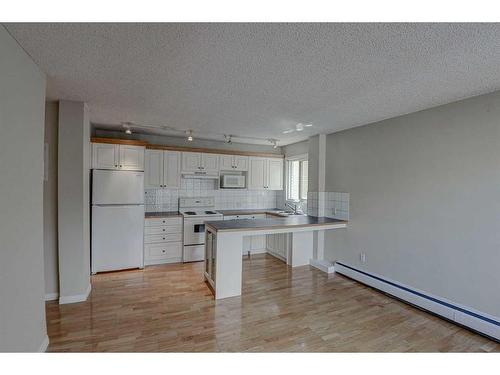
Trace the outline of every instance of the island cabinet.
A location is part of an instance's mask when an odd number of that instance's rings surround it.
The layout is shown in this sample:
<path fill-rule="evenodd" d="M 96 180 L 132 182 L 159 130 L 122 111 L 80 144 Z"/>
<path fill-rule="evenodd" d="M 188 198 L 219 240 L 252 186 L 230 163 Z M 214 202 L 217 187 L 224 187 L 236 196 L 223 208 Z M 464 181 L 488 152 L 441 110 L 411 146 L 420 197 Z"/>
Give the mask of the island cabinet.
<path fill-rule="evenodd" d="M 158 150 L 146 150 L 145 155 L 145 173 L 144 180 L 145 188 L 180 188 L 180 163 L 181 161 L 180 152 L 176 151 Z"/>
<path fill-rule="evenodd" d="M 244 255 L 251 254 L 266 253 L 266 235 L 255 235 L 253 236 L 247 236 L 243 238 L 243 242 L 242 253 Z M 261 219 L 266 218 L 266 214 L 256 214 L 250 215 L 230 215 L 224 216 L 224 220 L 237 220 L 244 219 L 248 220 Z"/>
<path fill-rule="evenodd" d="M 248 188 L 256 190 L 262 189 L 265 190 L 283 190 L 283 159 L 277 158 L 272 158 L 250 157 L 249 160 L 249 165 Z"/>

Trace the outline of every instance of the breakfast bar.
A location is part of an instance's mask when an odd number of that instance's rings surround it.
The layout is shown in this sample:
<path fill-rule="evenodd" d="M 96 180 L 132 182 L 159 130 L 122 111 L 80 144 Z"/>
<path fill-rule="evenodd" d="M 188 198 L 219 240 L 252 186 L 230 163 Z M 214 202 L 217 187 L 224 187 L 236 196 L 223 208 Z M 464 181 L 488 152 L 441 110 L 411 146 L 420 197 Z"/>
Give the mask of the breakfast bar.
<path fill-rule="evenodd" d="M 216 299 L 221 299 L 241 295 L 242 281 L 242 254 L 243 238 L 246 236 L 283 233 L 290 233 L 291 242 L 286 259 L 289 266 L 294 267 L 308 265 L 313 256 L 313 232 L 343 228 L 347 226 L 347 221 L 330 218 L 301 215 L 252 220 L 245 220 L 211 221 L 205 222 L 205 279 L 210 285 Z"/>

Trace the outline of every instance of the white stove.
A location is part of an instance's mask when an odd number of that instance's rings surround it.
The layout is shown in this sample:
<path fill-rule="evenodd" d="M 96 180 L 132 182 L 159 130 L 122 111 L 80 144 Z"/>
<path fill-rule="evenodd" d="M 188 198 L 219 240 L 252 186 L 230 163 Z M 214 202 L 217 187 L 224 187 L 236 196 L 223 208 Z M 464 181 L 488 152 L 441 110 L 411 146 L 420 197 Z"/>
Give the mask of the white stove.
<path fill-rule="evenodd" d="M 194 198 L 179 198 L 179 212 L 183 215 L 184 229 L 183 240 L 184 238 L 183 257 L 183 262 L 204 261 L 205 226 L 204 221 L 215 221 L 223 219 L 223 215 L 214 210 L 215 202 L 214 197 L 198 197 Z"/>

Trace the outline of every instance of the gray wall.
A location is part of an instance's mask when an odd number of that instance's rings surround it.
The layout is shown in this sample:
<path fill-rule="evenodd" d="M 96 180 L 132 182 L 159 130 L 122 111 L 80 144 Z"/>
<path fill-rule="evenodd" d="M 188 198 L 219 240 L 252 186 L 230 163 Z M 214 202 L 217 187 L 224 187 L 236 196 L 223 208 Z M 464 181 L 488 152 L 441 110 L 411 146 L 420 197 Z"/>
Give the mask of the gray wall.
<path fill-rule="evenodd" d="M 59 290 L 58 267 L 58 245 L 57 216 L 57 159 L 58 145 L 57 141 L 58 137 L 58 102 L 47 102 L 45 106 L 45 142 L 48 146 L 48 153 L 49 157 L 47 167 L 48 173 L 43 185 L 44 195 L 44 254 L 45 276 L 45 289 L 46 299 L 53 299 L 57 298 Z"/>
<path fill-rule="evenodd" d="M 84 102 L 59 101 L 58 168 L 58 186 L 59 270 L 59 277 L 60 303 L 86 294 L 90 284 L 90 274 L 89 185 L 90 155 L 90 126 L 87 106 Z"/>
<path fill-rule="evenodd" d="M 500 318 L 500 300 L 498 294 L 500 276 L 500 92 L 482 96 L 329 135 L 327 141 L 326 191 L 350 192 L 350 222 L 347 229 L 331 231 L 327 234 L 326 257 L 330 260 L 338 260 L 484 312 Z M 361 263 L 358 256 L 361 251 L 366 252 L 366 263 Z"/>
<path fill-rule="evenodd" d="M 43 159 L 45 84 L 45 76 L 2 26 L 0 28 L 0 208 L 0 352 L 11 351 L 34 351 L 43 350 L 47 341 L 45 318 L 43 261 Z"/>
<path fill-rule="evenodd" d="M 303 141 L 287 145 L 282 147 L 283 152 L 285 156 L 286 157 L 290 157 L 305 154 L 307 154 L 309 150 L 309 142 L 310 141 L 307 140 Z"/>
<path fill-rule="evenodd" d="M 239 143 L 234 142 L 229 144 L 222 141 L 206 140 L 194 138 L 192 142 L 188 142 L 185 137 L 178 137 L 158 135 L 148 135 L 135 133 L 131 135 L 127 135 L 121 132 L 102 130 L 97 129 L 93 131 L 93 135 L 99 137 L 121 138 L 141 140 L 149 142 L 153 144 L 174 146 L 191 147 L 211 148 L 218 149 L 244 151 L 270 153 L 281 154 L 283 149 L 280 146 L 275 149 L 271 146 Z"/>

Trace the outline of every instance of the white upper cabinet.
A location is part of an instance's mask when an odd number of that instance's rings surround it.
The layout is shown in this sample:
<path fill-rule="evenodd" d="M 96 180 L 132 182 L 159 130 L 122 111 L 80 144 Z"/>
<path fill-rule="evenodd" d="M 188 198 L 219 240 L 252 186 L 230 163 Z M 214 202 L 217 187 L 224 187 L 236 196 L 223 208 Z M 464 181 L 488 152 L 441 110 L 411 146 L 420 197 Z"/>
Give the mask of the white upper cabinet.
<path fill-rule="evenodd" d="M 174 151 L 150 150 L 146 150 L 145 157 L 145 188 L 152 188 L 165 187 L 170 188 L 180 188 L 180 152 Z"/>
<path fill-rule="evenodd" d="M 153 188 L 162 187 L 163 183 L 163 150 L 145 150 L 145 167 L 144 182 L 145 188 Z"/>
<path fill-rule="evenodd" d="M 137 170 L 141 171 L 144 170 L 144 152 L 145 148 L 143 146 L 103 143 L 92 143 L 92 168 L 97 169 L 128 170 Z"/>
<path fill-rule="evenodd" d="M 249 160 L 249 165 L 248 188 L 251 189 L 265 189 L 265 184 L 266 176 L 265 178 L 266 170 L 266 163 L 267 159 L 263 158 L 251 157 Z"/>
<path fill-rule="evenodd" d="M 176 151 L 163 151 L 163 187 L 172 188 L 179 188 L 180 186 L 180 152 Z"/>
<path fill-rule="evenodd" d="M 249 156 L 243 156 L 235 155 L 234 158 L 234 169 L 240 171 L 248 171 Z"/>
<path fill-rule="evenodd" d="M 220 170 L 224 170 L 227 171 L 231 170 L 242 171 L 248 171 L 249 157 L 245 156 L 235 155 L 220 155 L 219 158 Z"/>
<path fill-rule="evenodd" d="M 218 154 L 204 153 L 182 152 L 182 172 L 204 172 L 212 174 L 215 174 L 219 172 L 219 158 Z"/>
<path fill-rule="evenodd" d="M 221 155 L 219 156 L 220 170 L 233 170 L 234 168 L 234 161 L 233 163 L 234 156 L 232 155 Z"/>
<path fill-rule="evenodd" d="M 118 161 L 119 157 L 118 152 L 118 145 L 106 143 L 92 143 L 92 169 L 118 169 L 119 166 Z"/>
<path fill-rule="evenodd" d="M 249 160 L 249 165 L 248 188 L 251 189 L 279 190 L 283 190 L 283 159 L 273 158 L 263 158 L 251 157 Z"/>
<path fill-rule="evenodd" d="M 218 173 L 219 171 L 219 158 L 217 154 L 202 153 L 201 156 L 201 160 L 202 160 L 201 164 L 202 170 L 208 173 Z"/>
<path fill-rule="evenodd" d="M 267 189 L 272 190 L 283 190 L 283 159 L 271 158 L 267 160 L 267 174 L 268 178 L 267 183 Z"/>
<path fill-rule="evenodd" d="M 201 153 L 183 152 L 182 153 L 182 171 L 190 172 L 199 171 L 201 168 Z"/>
<path fill-rule="evenodd" d="M 144 170 L 144 156 L 145 148 L 141 146 L 123 145 L 119 145 L 119 156 L 120 154 L 119 165 L 120 169 L 127 170 Z"/>

